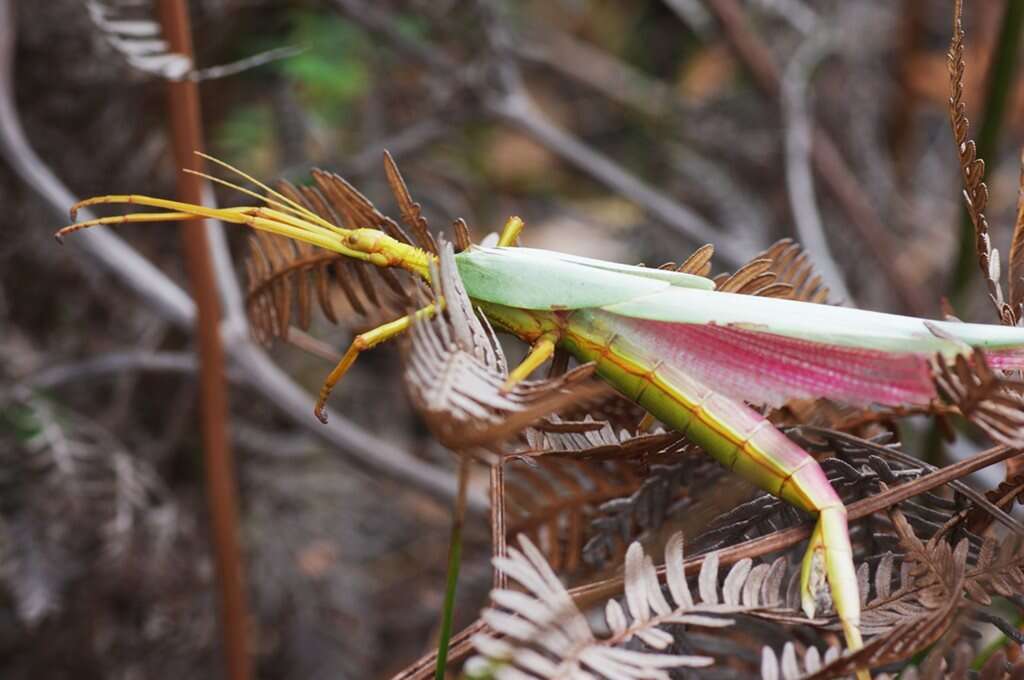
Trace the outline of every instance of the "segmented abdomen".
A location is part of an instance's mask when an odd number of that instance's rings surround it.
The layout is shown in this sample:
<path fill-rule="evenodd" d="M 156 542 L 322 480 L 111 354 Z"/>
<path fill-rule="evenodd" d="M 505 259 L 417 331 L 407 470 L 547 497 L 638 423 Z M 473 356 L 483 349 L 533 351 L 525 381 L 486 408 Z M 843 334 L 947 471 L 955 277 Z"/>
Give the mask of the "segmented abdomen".
<path fill-rule="evenodd" d="M 598 310 L 580 310 L 569 315 L 563 343 L 580 361 L 597 361 L 597 372 L 625 396 L 634 400 L 660 420 L 685 435 L 722 463 L 765 490 L 809 511 L 837 505 L 840 501 L 815 460 L 751 408 L 719 393 L 682 370 L 672 359 L 673 353 L 651 357 L 642 333 L 626 319 Z"/>

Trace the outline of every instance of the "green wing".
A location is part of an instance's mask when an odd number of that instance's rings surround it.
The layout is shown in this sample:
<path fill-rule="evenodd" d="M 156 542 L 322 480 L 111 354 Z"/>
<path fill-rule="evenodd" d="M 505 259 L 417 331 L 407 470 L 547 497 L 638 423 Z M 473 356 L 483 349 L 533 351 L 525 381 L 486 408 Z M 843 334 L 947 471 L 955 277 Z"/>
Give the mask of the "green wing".
<path fill-rule="evenodd" d="M 790 300 L 674 287 L 643 296 L 602 306 L 602 310 L 625 317 L 684 324 L 718 324 L 832 345 L 896 352 L 931 353 L 940 351 L 949 356 L 961 352 L 968 346 L 989 349 L 1014 349 L 1024 345 L 1024 328 L 927 320 L 920 318 Z"/>
<path fill-rule="evenodd" d="M 563 310 L 600 309 L 621 317 L 682 324 L 728 326 L 829 345 L 903 353 L 921 354 L 939 352 L 949 356 L 963 352 L 967 346 L 995 350 L 1024 348 L 1024 328 L 927 320 L 919 318 L 776 298 L 761 297 L 714 291 L 710 279 L 683 273 L 619 264 L 538 249 L 473 247 L 455 256 L 460 275 L 471 298 L 507 306 L 533 310 Z"/>
<path fill-rule="evenodd" d="M 567 255 L 550 251 L 516 247 L 488 248 L 475 246 L 456 255 L 458 270 L 466 288 L 472 298 L 507 306 L 533 310 L 569 310 L 601 307 L 640 298 L 674 287 L 689 287 L 712 290 L 715 285 L 709 279 L 684 273 L 626 265 Z"/>

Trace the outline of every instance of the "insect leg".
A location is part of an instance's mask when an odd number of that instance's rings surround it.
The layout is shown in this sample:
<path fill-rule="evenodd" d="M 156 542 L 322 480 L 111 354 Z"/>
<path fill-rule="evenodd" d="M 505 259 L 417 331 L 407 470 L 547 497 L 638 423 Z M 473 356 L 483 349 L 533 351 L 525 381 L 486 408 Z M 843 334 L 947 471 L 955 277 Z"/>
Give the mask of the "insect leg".
<path fill-rule="evenodd" d="M 524 223 L 522 219 L 517 216 L 512 216 L 507 220 L 501 233 L 497 245 L 501 247 L 513 246 L 516 245 L 517 240 L 524 227 Z"/>
<path fill-rule="evenodd" d="M 552 357 L 559 337 L 555 331 L 548 331 L 541 335 L 534 343 L 530 352 L 526 357 L 515 369 L 511 371 L 507 380 L 503 387 L 505 391 L 509 390 L 516 384 L 527 377 L 539 366 Z"/>
<path fill-rule="evenodd" d="M 326 403 L 333 388 L 348 371 L 360 353 L 395 337 L 408 329 L 414 320 L 432 317 L 436 312 L 435 304 L 429 304 L 420 310 L 357 335 L 341 359 L 325 380 L 320 390 L 314 413 L 321 422 L 327 423 Z"/>

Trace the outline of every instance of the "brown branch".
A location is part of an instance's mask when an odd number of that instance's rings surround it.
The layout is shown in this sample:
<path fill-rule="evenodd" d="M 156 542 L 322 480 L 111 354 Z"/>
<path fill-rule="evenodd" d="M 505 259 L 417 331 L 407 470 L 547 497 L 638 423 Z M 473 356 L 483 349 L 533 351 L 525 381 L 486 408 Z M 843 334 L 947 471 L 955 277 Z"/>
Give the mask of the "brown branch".
<path fill-rule="evenodd" d="M 201 405 L 200 415 L 203 444 L 207 502 L 209 507 L 213 547 L 220 598 L 223 651 L 228 679 L 247 680 L 252 676 L 247 636 L 248 608 L 245 595 L 244 572 L 238 541 L 237 495 L 232 452 L 227 432 L 228 408 L 224 350 L 220 338 L 220 308 L 213 265 L 204 221 L 185 221 L 181 227 L 187 270 L 197 308 L 196 327 L 199 349 Z M 202 137 L 198 88 L 195 81 L 167 83 L 175 157 L 179 166 L 200 171 L 198 159 L 193 152 L 202 148 Z M 170 51 L 192 58 L 193 53 L 188 10 L 184 0 L 161 0 L 158 6 L 162 28 Z M 180 172 L 178 182 L 178 200 L 196 204 L 203 203 L 203 188 L 199 176 Z"/>

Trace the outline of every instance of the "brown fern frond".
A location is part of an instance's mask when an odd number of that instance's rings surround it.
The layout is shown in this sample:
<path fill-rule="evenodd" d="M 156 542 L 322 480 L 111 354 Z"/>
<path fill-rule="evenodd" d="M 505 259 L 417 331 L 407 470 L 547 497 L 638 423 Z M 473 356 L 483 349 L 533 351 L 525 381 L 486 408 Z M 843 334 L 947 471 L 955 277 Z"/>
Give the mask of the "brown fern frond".
<path fill-rule="evenodd" d="M 716 290 L 767 297 L 778 297 L 816 303 L 827 303 L 829 290 L 823 283 L 820 276 L 816 274 L 808 256 L 798 244 L 787 238 L 779 240 L 732 274 L 721 274 L 714 278 Z"/>
<path fill-rule="evenodd" d="M 441 248 L 439 269 L 431 275 L 437 286 L 434 292 L 435 305 L 443 296 L 445 313 L 414 323 L 406 356 L 405 382 L 414 404 L 441 443 L 455 450 L 494 447 L 538 421 L 574 403 L 584 403 L 606 393 L 607 387 L 589 379 L 593 372 L 593 363 L 578 367 L 558 377 L 540 381 L 523 381 L 506 390 L 507 365 L 492 329 L 484 326 L 476 315 L 458 274 L 451 245 L 446 243 Z"/>
<path fill-rule="evenodd" d="M 678 503 L 691 495 L 694 480 L 701 479 L 706 486 L 710 471 L 718 471 L 700 450 L 675 433 L 633 434 L 624 430 L 616 431 L 608 422 L 590 420 L 573 422 L 544 422 L 526 432 L 527 448 L 505 464 L 511 499 L 509 533 L 525 533 L 535 540 L 556 569 L 572 573 L 584 563 L 596 568 L 615 555 L 620 555 L 627 542 L 645 532 L 658 529 Z"/>
<path fill-rule="evenodd" d="M 899 624 L 869 641 L 861 650 L 841 657 L 826 665 L 806 678 L 820 680 L 845 676 L 860 668 L 875 668 L 910 658 L 914 654 L 940 639 L 955 622 L 957 612 L 964 604 L 963 593 L 966 581 L 969 542 L 965 539 L 953 547 L 946 541 L 931 541 L 924 543 L 917 537 L 908 521 L 898 509 L 892 508 L 889 514 L 906 554 L 905 560 L 910 564 L 909 575 L 903 578 L 911 581 L 888 604 Z"/>
<path fill-rule="evenodd" d="M 757 258 L 745 264 L 732 274 L 720 274 L 714 278 L 715 289 L 722 292 L 727 292 L 754 295 L 760 294 L 761 290 L 775 282 L 775 275 L 770 272 L 771 261 L 764 258 Z"/>
<path fill-rule="evenodd" d="M 454 245 L 456 252 L 461 252 L 469 248 L 473 243 L 469 227 L 464 219 L 459 218 L 453 221 L 452 229 Z"/>
<path fill-rule="evenodd" d="M 962 16 L 962 0 L 956 0 L 954 4 L 953 31 L 950 45 L 947 54 L 947 65 L 950 81 L 950 96 L 948 100 L 948 107 L 954 140 L 956 145 L 963 185 L 963 195 L 967 211 L 975 231 L 975 245 L 979 266 L 991 299 L 1003 324 L 1014 325 L 1019 317 L 1019 310 L 1006 303 L 1000 281 L 1000 264 L 998 251 L 992 247 L 987 219 L 984 213 L 988 200 L 988 188 L 984 181 L 985 163 L 983 159 L 978 158 L 976 144 L 969 134 L 969 122 L 963 97 L 966 64 L 964 54 L 964 34 Z M 1019 273 L 1011 268 L 1011 276 Z"/>
<path fill-rule="evenodd" d="M 983 543 L 976 563 L 967 573 L 964 584 L 964 588 L 972 600 L 982 605 L 990 605 L 992 596 L 1017 597 L 1024 589 L 1024 546 L 1021 541 L 1012 539 L 999 542 L 995 539 L 989 538 Z"/>
<path fill-rule="evenodd" d="M 679 266 L 675 268 L 674 263 L 670 263 L 671 268 L 683 273 L 706 277 L 711 273 L 711 259 L 714 253 L 714 248 L 712 244 L 705 244 L 699 248 L 692 254 Z"/>
<path fill-rule="evenodd" d="M 1017 318 L 1024 316 L 1024 149 L 1022 149 L 1020 161 L 1019 190 L 1017 212 L 1011 240 L 1008 271 L 1009 287 L 1009 303 Z"/>
<path fill-rule="evenodd" d="M 591 536 L 590 523 L 599 513 L 601 504 L 633 494 L 644 481 L 631 466 L 619 463 L 601 463 L 556 459 L 542 459 L 537 461 L 516 460 L 505 463 L 506 485 L 507 538 L 522 533 L 535 542 L 558 574 L 574 574 L 587 563 L 583 548 Z"/>
<path fill-rule="evenodd" d="M 980 427 L 997 442 L 1016 448 L 1024 447 L 1024 399 L 1022 393 L 1024 382 L 1006 377 L 993 372 L 981 350 L 976 349 L 969 358 L 959 354 L 951 365 L 942 356 L 938 356 L 932 361 L 933 379 L 937 393 L 949 404 L 956 407 L 962 415 Z"/>
<path fill-rule="evenodd" d="M 245 263 L 248 277 L 247 306 L 254 335 L 262 342 L 268 343 L 277 338 L 287 339 L 289 326 L 293 323 L 302 330 L 308 330 L 312 317 L 313 297 L 326 318 L 333 323 L 340 321 L 334 299 L 341 294 L 355 313 L 374 322 L 388 320 L 401 315 L 409 308 L 421 283 L 404 272 L 379 268 L 279 236 L 256 231 L 249 238 L 250 251 Z M 434 252 L 437 246 L 426 230 L 426 223 L 419 212 L 419 205 L 413 202 L 391 157 L 385 156 L 385 168 L 404 219 L 416 235 L 415 242 L 395 222 L 378 211 L 366 197 L 339 176 L 319 170 L 312 171 L 315 186 L 298 187 L 282 181 L 277 188 L 280 193 L 331 223 L 347 228 L 374 227 L 405 243 L 411 243 Z"/>
<path fill-rule="evenodd" d="M 829 289 L 824 284 L 821 276 L 816 273 L 808 255 L 799 244 L 787 237 L 776 242 L 758 256 L 772 261 L 771 271 L 776 274 L 777 283 L 791 286 L 791 290 L 787 298 L 816 303 L 828 303 Z"/>
<path fill-rule="evenodd" d="M 438 251 L 436 242 L 431 234 L 426 220 L 422 215 L 420 204 L 412 199 L 405 182 L 394 160 L 389 152 L 384 151 L 384 164 L 388 182 L 393 194 L 397 201 L 404 224 L 411 230 L 417 241 L 429 252 L 437 255 Z"/>
<path fill-rule="evenodd" d="M 995 488 L 986 492 L 987 499 L 996 506 L 1005 511 L 1010 510 L 1014 504 L 1024 504 L 1024 474 L 1017 474 L 1008 477 Z M 992 523 L 992 514 L 981 507 L 976 507 L 969 512 L 964 520 L 967 530 L 976 534 L 981 534 Z"/>

